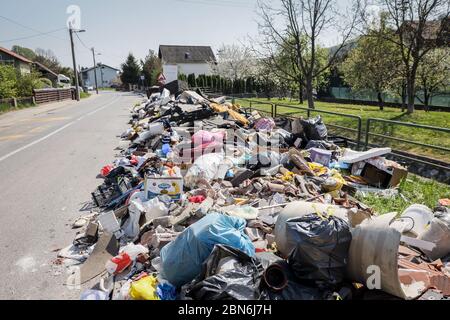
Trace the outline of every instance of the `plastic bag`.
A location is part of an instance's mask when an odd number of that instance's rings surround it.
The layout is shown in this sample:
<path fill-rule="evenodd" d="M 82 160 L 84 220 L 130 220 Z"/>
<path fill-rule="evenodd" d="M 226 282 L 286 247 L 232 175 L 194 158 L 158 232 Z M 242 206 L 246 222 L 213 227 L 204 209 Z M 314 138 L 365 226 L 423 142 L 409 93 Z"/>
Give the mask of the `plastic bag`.
<path fill-rule="evenodd" d="M 201 275 L 186 287 L 186 296 L 198 300 L 252 300 L 259 299 L 259 286 L 263 269 L 261 263 L 255 258 L 249 256 L 241 251 L 231 247 L 222 245 L 216 245 L 204 265 Z"/>
<path fill-rule="evenodd" d="M 157 290 L 158 298 L 159 296 L 160 300 L 176 300 L 176 288 L 170 284 L 168 283 L 159 283 L 156 290 Z"/>
<path fill-rule="evenodd" d="M 146 276 L 131 283 L 130 290 L 130 297 L 134 300 L 160 300 L 160 299 L 156 292 L 157 280 L 154 276 Z"/>
<path fill-rule="evenodd" d="M 195 160 L 194 164 L 190 167 L 186 174 L 184 178 L 185 184 L 187 187 L 192 189 L 196 188 L 199 179 L 204 179 L 209 182 L 214 178 L 218 170 L 220 165 L 224 160 L 224 155 L 221 153 L 210 153 L 201 156 Z"/>
<path fill-rule="evenodd" d="M 129 216 L 125 222 L 122 227 L 123 232 L 126 237 L 132 240 L 135 240 L 139 234 L 140 228 L 139 222 L 141 214 L 146 211 L 145 210 L 142 203 L 139 198 L 134 200 L 130 201 L 128 210 Z"/>
<path fill-rule="evenodd" d="M 228 245 L 244 252 L 250 256 L 255 255 L 255 250 L 251 241 L 244 232 L 246 225 L 246 221 L 241 218 L 228 216 L 215 213 L 211 213 L 189 227 L 185 230 L 173 241 L 162 248 L 160 253 L 162 265 L 162 272 L 164 279 L 166 279 L 172 284 L 178 287 L 194 279 L 201 271 L 202 264 L 208 257 L 216 244 Z"/>
<path fill-rule="evenodd" d="M 289 219 L 286 224 L 286 229 L 288 241 L 297 244 L 289 256 L 288 261 L 297 278 L 304 280 L 312 280 L 318 285 L 323 284 L 333 286 L 339 284 L 344 278 L 350 244 L 352 238 L 349 226 L 345 221 L 337 217 L 331 215 L 327 217 L 317 214 L 310 214 L 297 218 Z"/>
<path fill-rule="evenodd" d="M 300 120 L 300 122 L 304 130 L 304 133 L 308 141 L 313 140 L 326 140 L 327 138 L 327 129 L 320 115 L 317 116 L 306 120 Z"/>

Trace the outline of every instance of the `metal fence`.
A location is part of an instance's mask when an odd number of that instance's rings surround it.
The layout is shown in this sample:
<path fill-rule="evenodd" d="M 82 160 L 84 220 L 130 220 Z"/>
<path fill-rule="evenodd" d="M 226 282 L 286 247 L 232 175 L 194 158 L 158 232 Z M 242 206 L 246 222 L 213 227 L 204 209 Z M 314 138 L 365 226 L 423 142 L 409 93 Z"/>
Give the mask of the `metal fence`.
<path fill-rule="evenodd" d="M 368 118 L 366 124 L 364 149 L 366 150 L 372 146 L 378 146 L 378 145 L 370 142 L 370 137 L 376 137 L 385 140 L 389 140 L 422 147 L 443 151 L 450 154 L 450 148 L 443 146 L 435 145 L 401 138 L 372 131 L 372 124 L 380 123 L 395 126 L 411 127 L 414 128 L 437 132 L 441 132 L 444 134 L 450 134 L 450 128 L 445 128 L 411 123 L 374 118 Z M 411 158 L 411 154 L 407 154 L 407 152 L 393 150 L 393 155 L 410 160 L 437 167 L 442 169 L 450 170 L 450 165 L 441 165 L 445 162 L 429 158 L 417 155 L 417 157 Z M 389 146 L 389 145 L 383 142 L 383 146 Z"/>
<path fill-rule="evenodd" d="M 232 100 L 233 104 L 236 100 L 248 102 L 250 111 L 255 110 L 271 115 L 272 117 L 283 116 L 294 118 L 298 112 L 306 112 L 307 118 L 311 118 L 311 113 L 333 115 L 353 120 L 356 124 L 354 128 L 348 127 L 330 123 L 325 124 L 329 127 L 342 130 L 351 132 L 355 134 L 356 138 L 354 140 L 357 150 L 359 150 L 361 146 L 362 130 L 362 120 L 360 116 L 350 115 L 325 110 L 317 109 L 312 109 L 305 107 L 296 106 L 274 103 L 264 102 L 247 99 L 243 99 L 238 97 L 226 97 Z M 279 113 L 280 108 L 288 108 L 291 110 L 295 110 L 294 112 L 284 113 Z M 258 108 L 258 106 L 269 106 L 269 108 L 263 109 Z"/>

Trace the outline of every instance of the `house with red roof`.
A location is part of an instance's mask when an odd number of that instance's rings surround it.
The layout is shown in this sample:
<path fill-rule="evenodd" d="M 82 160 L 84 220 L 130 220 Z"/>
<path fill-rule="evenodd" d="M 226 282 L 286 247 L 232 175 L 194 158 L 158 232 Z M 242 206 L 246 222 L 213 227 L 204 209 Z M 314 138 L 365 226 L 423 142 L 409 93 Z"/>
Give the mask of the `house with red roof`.
<path fill-rule="evenodd" d="M 0 65 L 5 64 L 14 66 L 21 74 L 31 73 L 33 62 L 30 60 L 14 52 L 2 47 L 0 47 Z"/>

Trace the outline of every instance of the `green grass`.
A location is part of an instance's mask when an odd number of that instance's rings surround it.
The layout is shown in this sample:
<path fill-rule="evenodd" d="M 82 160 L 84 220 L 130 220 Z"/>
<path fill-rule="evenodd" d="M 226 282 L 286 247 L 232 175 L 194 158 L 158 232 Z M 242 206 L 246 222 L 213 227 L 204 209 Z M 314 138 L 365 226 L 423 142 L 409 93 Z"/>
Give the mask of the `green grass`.
<path fill-rule="evenodd" d="M 446 128 L 450 128 L 450 112 L 440 112 L 436 111 L 428 112 L 417 110 L 412 114 L 402 113 L 399 108 L 385 107 L 382 112 L 378 107 L 321 102 L 316 102 L 315 107 L 318 109 L 359 116 L 362 118 L 362 140 L 364 140 L 366 128 L 366 120 L 369 118 L 376 118 L 406 122 Z M 371 132 L 379 133 L 395 137 L 443 147 L 450 148 L 450 134 L 442 132 L 396 125 L 386 124 L 378 122 L 371 125 Z M 450 162 L 450 152 L 438 150 L 432 148 L 413 145 L 413 144 L 395 141 L 390 139 L 380 138 L 371 136 L 369 142 L 385 146 L 389 146 L 395 149 L 409 152 Z M 329 125 L 337 125 L 357 129 L 357 124 L 356 120 L 334 115 L 321 114 L 325 123 L 333 133 L 356 139 L 356 133 L 351 131 L 337 128 L 333 128 Z M 270 106 L 266 103 L 283 104 L 289 105 L 288 107 L 278 107 L 277 114 L 286 114 L 306 117 L 306 111 L 298 110 L 289 106 L 299 106 L 297 101 L 281 100 L 275 97 L 269 101 L 263 98 L 251 99 L 265 104 L 256 104 L 252 107 L 270 112 Z M 242 100 L 235 101 L 243 106 L 249 106 L 249 102 Z M 318 113 L 313 111 L 310 116 L 314 116 L 321 113 Z M 301 107 L 307 107 L 306 101 Z"/>
<path fill-rule="evenodd" d="M 90 97 L 92 95 L 89 93 L 87 93 L 83 91 L 81 91 L 80 94 L 80 98 L 83 99 Z"/>
<path fill-rule="evenodd" d="M 12 111 L 28 108 L 38 106 L 30 103 L 19 103 L 16 109 L 12 105 L 8 104 L 0 104 L 0 114 L 1 114 Z"/>
<path fill-rule="evenodd" d="M 105 87 L 103 88 L 99 88 L 99 91 L 116 91 L 116 89 L 114 88 Z"/>
<path fill-rule="evenodd" d="M 412 204 L 422 204 L 432 208 L 436 207 L 439 199 L 450 197 L 450 186 L 428 179 L 422 178 L 413 174 L 409 174 L 408 178 L 401 183 L 399 187 L 399 191 L 404 197 L 400 196 L 396 196 L 392 198 L 384 198 L 375 194 L 358 195 L 357 198 L 364 203 L 372 207 L 377 213 L 382 214 L 390 212 L 394 212 L 402 213 L 406 208 Z"/>

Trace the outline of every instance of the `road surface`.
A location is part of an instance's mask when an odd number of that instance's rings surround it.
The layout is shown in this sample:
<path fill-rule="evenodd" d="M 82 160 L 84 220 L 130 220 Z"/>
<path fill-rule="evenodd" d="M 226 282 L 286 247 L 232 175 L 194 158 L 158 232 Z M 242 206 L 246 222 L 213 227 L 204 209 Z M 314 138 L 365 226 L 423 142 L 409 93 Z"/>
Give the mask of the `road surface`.
<path fill-rule="evenodd" d="M 65 286 L 67 275 L 64 268 L 54 263 L 56 256 L 55 250 L 60 249 L 72 243 L 77 232 L 69 227 L 73 221 L 83 213 L 81 209 L 91 198 L 90 194 L 102 181 L 95 179 L 102 166 L 113 160 L 120 140 L 117 136 L 127 128 L 130 107 L 142 99 L 138 96 L 128 93 L 105 92 L 79 102 L 70 101 L 51 104 L 0 115 L 0 276 L 0 299 L 79 299 L 80 291 L 70 290 Z"/>

